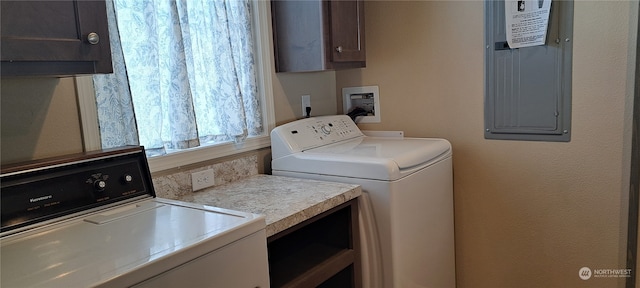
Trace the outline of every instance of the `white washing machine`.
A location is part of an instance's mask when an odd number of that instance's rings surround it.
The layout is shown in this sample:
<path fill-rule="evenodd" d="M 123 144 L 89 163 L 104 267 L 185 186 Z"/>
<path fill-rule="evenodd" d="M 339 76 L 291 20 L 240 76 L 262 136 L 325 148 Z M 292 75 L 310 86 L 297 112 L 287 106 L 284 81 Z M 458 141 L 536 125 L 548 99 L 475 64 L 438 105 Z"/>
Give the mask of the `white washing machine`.
<path fill-rule="evenodd" d="M 455 287 L 454 215 L 453 209 L 452 154 L 450 143 L 446 139 L 390 137 L 373 137 L 364 135 L 347 115 L 337 115 L 309 118 L 296 121 L 277 127 L 271 132 L 272 152 L 272 169 L 274 175 L 359 184 L 365 193 L 360 202 L 363 275 L 363 287 Z"/>

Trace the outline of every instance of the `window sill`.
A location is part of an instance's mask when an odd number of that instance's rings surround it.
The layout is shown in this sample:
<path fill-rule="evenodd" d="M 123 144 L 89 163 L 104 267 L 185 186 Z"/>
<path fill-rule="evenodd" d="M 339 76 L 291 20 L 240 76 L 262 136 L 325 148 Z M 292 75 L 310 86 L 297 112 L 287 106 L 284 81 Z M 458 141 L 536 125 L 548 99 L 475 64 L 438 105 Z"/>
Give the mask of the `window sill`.
<path fill-rule="evenodd" d="M 152 157 L 148 158 L 149 167 L 151 172 L 152 173 L 180 167 L 236 154 L 268 147 L 271 145 L 269 136 L 260 136 L 247 139 L 243 144 L 227 143 L 194 148 L 183 151 L 175 152 L 165 155 Z"/>

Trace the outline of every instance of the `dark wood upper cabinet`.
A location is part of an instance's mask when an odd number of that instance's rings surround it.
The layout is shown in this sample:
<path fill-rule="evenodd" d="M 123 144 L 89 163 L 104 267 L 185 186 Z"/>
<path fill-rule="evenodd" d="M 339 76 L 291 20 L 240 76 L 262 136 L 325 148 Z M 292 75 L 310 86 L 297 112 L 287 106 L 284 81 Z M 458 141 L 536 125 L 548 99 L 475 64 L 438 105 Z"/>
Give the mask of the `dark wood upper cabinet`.
<path fill-rule="evenodd" d="M 291 0 L 273 0 L 272 5 L 272 14 L 276 68 L 276 72 L 293 72 L 316 71 L 352 68 L 361 68 L 366 66 L 364 18 L 364 0 L 309 1 Z"/>
<path fill-rule="evenodd" d="M 81 0 L 51 1 L 12 1 L 2 0 L 0 3 L 1 17 L 0 21 L 1 55 L 0 71 L 2 76 L 60 76 L 82 74 L 111 73 L 112 69 L 105 1 L 85 1 Z"/>

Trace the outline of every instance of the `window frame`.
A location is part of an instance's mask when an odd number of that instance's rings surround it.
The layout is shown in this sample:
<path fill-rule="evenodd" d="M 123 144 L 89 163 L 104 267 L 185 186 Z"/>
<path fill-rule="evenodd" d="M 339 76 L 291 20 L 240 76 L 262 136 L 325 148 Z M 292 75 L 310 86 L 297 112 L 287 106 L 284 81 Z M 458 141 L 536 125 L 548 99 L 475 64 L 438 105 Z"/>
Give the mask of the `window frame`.
<path fill-rule="evenodd" d="M 148 158 L 149 167 L 152 173 L 180 167 L 236 154 L 268 147 L 271 145 L 269 133 L 275 126 L 275 121 L 272 82 L 272 73 L 274 65 L 272 57 L 271 37 L 269 28 L 271 24 L 269 17 L 269 1 L 252 0 L 254 33 L 253 37 L 256 41 L 256 54 L 258 90 L 261 103 L 264 130 L 261 136 L 248 138 L 241 144 L 236 144 L 232 142 L 201 146 L 158 156 Z M 84 150 L 88 151 L 101 149 L 101 145 L 97 109 L 95 101 L 95 90 L 93 85 L 92 76 L 76 76 L 75 80 L 82 131 Z"/>

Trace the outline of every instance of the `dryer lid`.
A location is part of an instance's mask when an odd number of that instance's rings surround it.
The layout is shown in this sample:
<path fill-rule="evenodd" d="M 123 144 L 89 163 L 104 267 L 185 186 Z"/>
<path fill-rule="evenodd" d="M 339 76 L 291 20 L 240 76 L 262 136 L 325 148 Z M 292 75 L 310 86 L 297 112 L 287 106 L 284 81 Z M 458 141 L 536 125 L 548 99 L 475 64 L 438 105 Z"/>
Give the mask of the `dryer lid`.
<path fill-rule="evenodd" d="M 3 238 L 0 246 L 2 255 L 1 286 L 14 287 L 63 287 L 130 286 L 129 281 L 136 283 L 151 276 L 159 274 L 184 262 L 214 250 L 266 227 L 264 216 L 195 204 L 156 198 L 124 206 L 117 206 L 73 219 L 38 228 L 23 235 L 18 234 Z"/>

